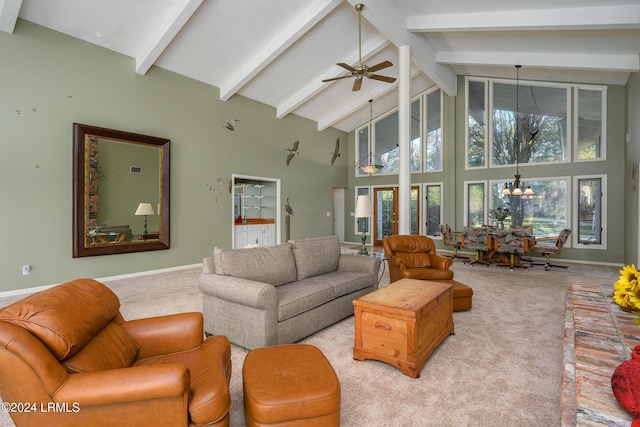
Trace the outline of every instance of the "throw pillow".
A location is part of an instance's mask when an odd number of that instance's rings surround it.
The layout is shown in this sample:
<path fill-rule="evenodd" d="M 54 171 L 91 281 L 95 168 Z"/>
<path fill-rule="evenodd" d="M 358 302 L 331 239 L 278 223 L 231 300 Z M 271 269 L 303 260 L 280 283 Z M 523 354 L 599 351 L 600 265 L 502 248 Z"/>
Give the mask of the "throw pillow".
<path fill-rule="evenodd" d="M 301 240 L 289 241 L 292 245 L 297 269 L 297 279 L 300 280 L 310 277 L 335 271 L 337 271 L 340 257 L 340 244 L 337 236 L 330 236 L 328 237 L 312 238 Z"/>
<path fill-rule="evenodd" d="M 224 274 L 240 278 L 267 283 L 276 286 L 292 282 L 296 280 L 296 266 L 290 243 L 277 246 L 223 250 L 220 252 L 221 264 Z"/>

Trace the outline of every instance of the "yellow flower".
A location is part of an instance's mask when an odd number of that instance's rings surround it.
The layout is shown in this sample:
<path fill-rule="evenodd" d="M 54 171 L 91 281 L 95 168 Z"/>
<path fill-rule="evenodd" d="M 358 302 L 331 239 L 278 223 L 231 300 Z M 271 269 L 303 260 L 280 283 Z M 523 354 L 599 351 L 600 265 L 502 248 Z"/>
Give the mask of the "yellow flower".
<path fill-rule="evenodd" d="M 613 297 L 616 303 L 624 309 L 635 311 L 640 310 L 640 287 L 638 283 L 638 279 L 639 273 L 634 264 L 623 267 L 620 271 L 620 275 L 618 281 L 613 285 L 614 291 Z"/>

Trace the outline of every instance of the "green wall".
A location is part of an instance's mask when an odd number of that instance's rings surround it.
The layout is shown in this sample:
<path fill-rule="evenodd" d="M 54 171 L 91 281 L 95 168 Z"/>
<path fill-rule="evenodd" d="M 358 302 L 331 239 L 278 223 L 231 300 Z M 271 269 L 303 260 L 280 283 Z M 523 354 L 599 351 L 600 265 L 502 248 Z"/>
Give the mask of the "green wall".
<path fill-rule="evenodd" d="M 624 225 L 625 235 L 625 264 L 631 264 L 640 265 L 640 256 L 638 252 L 639 230 L 638 219 L 640 215 L 639 199 L 640 195 L 640 177 L 637 170 L 640 159 L 640 119 L 640 73 L 632 73 L 626 85 L 626 125 L 628 140 L 626 145 L 625 168 L 625 184 L 624 188 L 625 200 L 625 221 Z M 635 189 L 633 184 L 635 181 Z"/>
<path fill-rule="evenodd" d="M 629 260 L 625 252 L 626 241 L 631 240 L 637 247 L 637 214 L 627 220 L 634 224 L 635 234 L 631 235 L 624 228 L 615 225 L 625 223 L 625 206 L 628 202 L 629 195 L 627 174 L 621 165 L 625 165 L 626 135 L 625 119 L 626 107 L 626 91 L 624 86 L 609 85 L 607 93 L 607 145 L 606 160 L 602 161 L 564 164 L 559 166 L 553 165 L 520 166 L 520 171 L 523 176 L 548 177 L 606 174 L 608 187 L 607 192 L 607 250 L 564 248 L 562 254 L 562 258 L 588 262 L 592 261 L 619 264 Z M 465 128 L 466 116 L 464 99 L 465 95 L 465 83 L 464 76 L 458 76 L 458 95 L 454 98 L 443 95 L 443 133 L 444 143 L 443 162 L 444 172 L 412 174 L 412 183 L 443 182 L 443 222 L 451 225 L 455 229 L 462 229 L 464 220 L 464 181 L 512 178 L 515 173 L 515 167 L 509 168 L 473 170 L 465 170 Z M 392 185 L 398 182 L 398 176 L 356 177 L 350 169 L 346 205 L 347 213 L 355 210 L 354 187 L 372 185 Z M 354 233 L 353 218 L 347 218 L 346 240 L 359 241 L 360 237 Z M 355 137 L 353 131 L 349 136 L 349 145 L 350 165 L 355 161 Z M 441 241 L 437 240 L 436 245 L 442 249 Z M 638 86 L 635 75 L 631 81 Z M 640 107 L 638 111 L 632 117 L 638 117 Z M 639 131 L 635 141 L 640 137 Z"/>
<path fill-rule="evenodd" d="M 280 179 L 283 201 L 288 197 L 295 211 L 291 224 L 291 238 L 301 238 L 332 234 L 332 219 L 325 214 L 333 210 L 332 188 L 346 186 L 348 158 L 344 156 L 331 168 L 330 159 L 337 137 L 346 142 L 347 134 L 332 128 L 318 133 L 316 123 L 293 114 L 278 120 L 274 108 L 237 95 L 225 102 L 220 101 L 218 89 L 153 66 L 145 76 L 135 74 L 133 59 L 20 20 L 13 34 L 0 32 L 0 80 L 2 87 L 0 98 L 0 195 L 3 250 L 0 259 L 0 292 L 58 283 L 79 277 L 104 277 L 198 263 L 216 247 L 231 247 L 231 198 L 228 193 L 216 194 L 209 189 L 208 182 L 238 174 Z M 75 122 L 171 139 L 171 246 L 169 250 L 72 259 L 72 126 Z M 287 168 L 285 161 L 288 147 L 299 138 L 300 152 Z M 224 129 L 222 125 L 233 118 L 239 119 L 237 133 Z M 23 276 L 20 271 L 23 264 L 32 264 L 31 275 Z"/>

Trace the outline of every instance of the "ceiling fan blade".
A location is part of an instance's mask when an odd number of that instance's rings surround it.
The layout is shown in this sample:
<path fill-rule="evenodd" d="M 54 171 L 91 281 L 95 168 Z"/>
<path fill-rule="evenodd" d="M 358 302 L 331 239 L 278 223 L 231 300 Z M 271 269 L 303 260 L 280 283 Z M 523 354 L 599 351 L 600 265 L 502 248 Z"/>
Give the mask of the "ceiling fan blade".
<path fill-rule="evenodd" d="M 380 63 L 372 66 L 368 68 L 369 73 L 370 72 L 373 72 L 381 70 L 389 67 L 393 65 L 390 61 L 387 60 Z"/>
<path fill-rule="evenodd" d="M 396 78 L 379 75 L 372 74 L 368 76 L 368 77 L 375 80 L 383 81 L 388 83 L 392 83 L 396 81 Z"/>
<path fill-rule="evenodd" d="M 351 75 L 347 75 L 345 76 L 344 76 L 332 78 L 322 80 L 322 82 L 328 82 L 337 80 L 342 79 L 354 77 Z"/>
<path fill-rule="evenodd" d="M 362 78 L 360 77 L 355 79 L 352 91 L 359 91 L 361 88 L 362 82 Z"/>
<path fill-rule="evenodd" d="M 357 70 L 351 66 L 345 63 L 337 63 L 336 65 L 340 66 L 341 67 L 346 69 L 351 72 L 355 72 Z"/>

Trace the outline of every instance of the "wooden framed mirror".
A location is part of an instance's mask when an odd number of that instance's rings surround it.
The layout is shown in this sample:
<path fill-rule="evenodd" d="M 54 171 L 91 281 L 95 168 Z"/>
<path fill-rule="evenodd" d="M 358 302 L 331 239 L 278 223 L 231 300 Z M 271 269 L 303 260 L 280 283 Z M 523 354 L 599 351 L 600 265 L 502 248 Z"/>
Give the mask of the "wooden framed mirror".
<path fill-rule="evenodd" d="M 75 123 L 73 127 L 73 258 L 81 257 L 168 249 L 170 245 L 170 217 L 169 213 L 170 187 L 170 140 L 163 138 Z"/>

